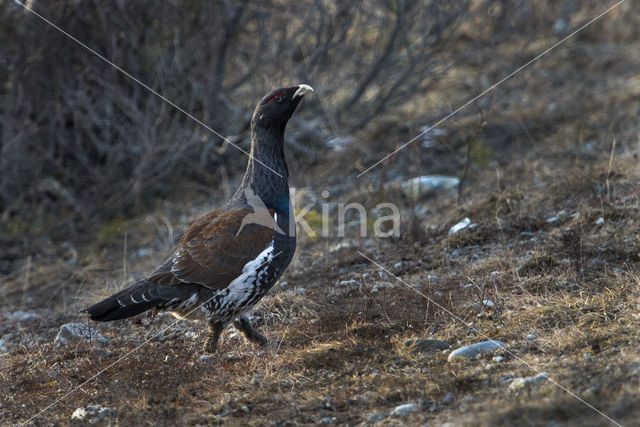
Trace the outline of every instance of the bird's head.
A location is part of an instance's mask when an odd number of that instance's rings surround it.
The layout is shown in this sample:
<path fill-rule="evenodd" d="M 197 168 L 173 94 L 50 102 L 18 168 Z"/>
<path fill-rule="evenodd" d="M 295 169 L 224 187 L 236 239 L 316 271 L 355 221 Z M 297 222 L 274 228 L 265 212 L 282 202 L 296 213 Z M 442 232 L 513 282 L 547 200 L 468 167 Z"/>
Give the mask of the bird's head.
<path fill-rule="evenodd" d="M 252 127 L 258 126 L 266 128 L 284 128 L 294 112 L 303 96 L 308 92 L 313 91 L 311 86 L 304 84 L 291 87 L 276 89 L 265 96 L 258 104 L 255 110 L 251 121 Z"/>

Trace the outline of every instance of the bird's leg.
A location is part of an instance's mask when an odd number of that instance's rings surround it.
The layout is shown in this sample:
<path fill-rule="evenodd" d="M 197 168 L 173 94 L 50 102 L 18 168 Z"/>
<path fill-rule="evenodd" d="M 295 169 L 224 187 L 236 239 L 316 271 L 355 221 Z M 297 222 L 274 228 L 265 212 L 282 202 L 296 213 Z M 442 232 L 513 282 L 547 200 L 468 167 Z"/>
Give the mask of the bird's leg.
<path fill-rule="evenodd" d="M 282 341 L 278 340 L 271 340 L 261 334 L 258 330 L 254 328 L 249 319 L 246 315 L 241 315 L 234 321 L 234 325 L 238 330 L 242 331 L 248 340 L 261 346 L 271 345 L 272 346 L 279 347 L 283 345 Z"/>
<path fill-rule="evenodd" d="M 215 352 L 219 339 L 221 333 L 225 327 L 225 323 L 219 321 L 211 320 L 209 322 L 209 333 L 206 340 L 204 347 L 204 351 L 211 354 Z"/>

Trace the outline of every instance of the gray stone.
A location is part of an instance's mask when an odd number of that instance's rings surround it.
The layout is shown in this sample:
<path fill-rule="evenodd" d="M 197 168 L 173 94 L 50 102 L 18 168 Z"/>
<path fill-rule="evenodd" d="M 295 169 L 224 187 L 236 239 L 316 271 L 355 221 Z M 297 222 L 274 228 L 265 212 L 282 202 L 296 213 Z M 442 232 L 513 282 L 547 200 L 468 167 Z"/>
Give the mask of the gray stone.
<path fill-rule="evenodd" d="M 418 405 L 414 403 L 407 403 L 409 404 L 405 404 L 397 406 L 392 410 L 390 414 L 391 416 L 400 417 L 406 416 L 414 412 L 417 412 L 419 409 Z"/>
<path fill-rule="evenodd" d="M 10 351 L 11 345 L 8 338 L 5 338 L 8 334 L 4 336 L 3 337 L 3 338 L 0 338 L 0 354 L 5 353 Z"/>
<path fill-rule="evenodd" d="M 368 422 L 372 423 L 383 420 L 385 417 L 385 415 L 383 414 L 375 413 L 369 416 L 371 417 L 368 418 Z"/>
<path fill-rule="evenodd" d="M 427 353 L 439 350 L 443 350 L 448 348 L 451 346 L 448 342 L 436 339 L 424 338 L 416 338 L 414 339 L 410 339 L 405 342 L 405 346 L 410 347 L 410 351 L 414 353 Z"/>
<path fill-rule="evenodd" d="M 459 178 L 446 176 L 432 175 L 425 175 L 412 178 L 405 181 L 400 184 L 400 187 L 407 196 L 412 199 L 418 199 L 440 193 L 445 193 L 457 188 L 459 184 Z"/>
<path fill-rule="evenodd" d="M 97 423 L 103 420 L 108 417 L 114 417 L 117 413 L 112 409 L 103 407 L 94 403 L 83 408 L 77 408 L 73 413 L 71 417 L 71 421 L 84 421 L 93 424 Z"/>
<path fill-rule="evenodd" d="M 514 378 L 509 386 L 509 390 L 515 392 L 530 388 L 534 386 L 538 386 L 548 380 L 548 373 L 541 373 L 537 375 L 530 377 L 524 377 Z"/>
<path fill-rule="evenodd" d="M 17 311 L 4 314 L 5 320 L 3 320 L 7 323 L 11 323 L 16 322 L 16 323 L 27 322 L 37 320 L 42 320 L 43 318 L 38 314 L 34 311 L 27 311 L 19 310 Z"/>
<path fill-rule="evenodd" d="M 374 294 L 383 290 L 391 287 L 393 285 L 389 282 L 378 282 L 378 283 L 374 285 L 375 286 L 371 289 L 371 293 Z"/>
<path fill-rule="evenodd" d="M 325 143 L 332 151 L 337 152 L 343 152 L 346 148 L 354 143 L 355 139 L 353 136 L 338 136 L 327 139 Z"/>
<path fill-rule="evenodd" d="M 470 226 L 471 222 L 471 219 L 467 217 L 450 228 L 448 234 L 451 235 L 455 234 L 464 229 Z"/>
<path fill-rule="evenodd" d="M 442 404 L 444 405 L 448 405 L 452 403 L 453 403 L 455 397 L 452 392 L 448 392 L 442 400 Z"/>
<path fill-rule="evenodd" d="M 105 343 L 109 341 L 95 329 L 91 329 L 85 324 L 73 323 L 69 323 L 61 326 L 54 342 L 55 346 L 61 346 L 73 344 L 83 341 L 96 341 L 100 343 Z"/>
<path fill-rule="evenodd" d="M 449 354 L 448 361 L 450 362 L 456 359 L 470 359 L 483 354 L 492 352 L 497 349 L 506 346 L 506 344 L 500 341 L 494 340 L 490 340 L 462 347 L 457 349 Z"/>

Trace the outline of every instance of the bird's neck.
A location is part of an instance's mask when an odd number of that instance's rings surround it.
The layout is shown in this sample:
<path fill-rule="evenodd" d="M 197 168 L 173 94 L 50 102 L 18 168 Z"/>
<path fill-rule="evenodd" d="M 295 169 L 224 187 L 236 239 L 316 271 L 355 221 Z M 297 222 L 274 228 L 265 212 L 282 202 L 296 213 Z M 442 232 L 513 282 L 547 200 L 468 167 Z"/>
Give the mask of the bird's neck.
<path fill-rule="evenodd" d="M 252 138 L 250 154 L 247 168 L 243 178 L 242 183 L 236 194 L 243 193 L 248 187 L 262 200 L 267 208 L 272 209 L 283 215 L 289 215 L 290 207 L 288 180 L 288 169 L 284 154 L 284 128 L 265 128 L 256 125 L 252 130 Z"/>

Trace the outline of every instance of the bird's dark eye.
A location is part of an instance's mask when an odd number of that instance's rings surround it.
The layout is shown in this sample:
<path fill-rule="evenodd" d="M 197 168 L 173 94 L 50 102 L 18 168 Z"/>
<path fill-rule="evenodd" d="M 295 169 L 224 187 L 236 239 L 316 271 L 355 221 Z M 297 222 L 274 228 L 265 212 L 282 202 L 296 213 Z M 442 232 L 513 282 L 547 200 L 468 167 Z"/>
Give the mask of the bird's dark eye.
<path fill-rule="evenodd" d="M 284 92 L 279 92 L 271 97 L 268 101 L 267 103 L 270 103 L 274 101 L 278 102 L 282 102 L 284 99 Z"/>

